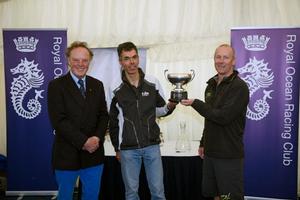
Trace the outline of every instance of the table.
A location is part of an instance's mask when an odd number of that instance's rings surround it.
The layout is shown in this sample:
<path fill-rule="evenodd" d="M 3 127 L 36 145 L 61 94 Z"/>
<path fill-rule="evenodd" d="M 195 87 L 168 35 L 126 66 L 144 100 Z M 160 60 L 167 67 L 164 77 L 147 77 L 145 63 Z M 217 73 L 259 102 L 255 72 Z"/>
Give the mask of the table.
<path fill-rule="evenodd" d="M 210 198 L 204 198 L 201 193 L 202 165 L 202 159 L 197 154 L 197 152 L 199 141 L 192 142 L 192 148 L 190 152 L 176 153 L 175 148 L 175 141 L 170 141 L 165 143 L 161 146 L 162 158 L 164 173 L 164 177 L 165 195 L 168 200 L 204 200 Z M 120 163 L 115 159 L 113 150 L 109 143 L 105 144 L 106 155 L 102 180 L 101 190 L 99 200 L 124 200 L 124 185 L 123 185 L 120 167 Z M 144 168 L 141 168 L 139 194 L 141 200 L 150 200 L 150 194 L 147 183 Z"/>
<path fill-rule="evenodd" d="M 199 141 L 190 141 L 191 146 L 191 150 L 190 151 L 182 152 L 176 152 L 175 148 L 176 142 L 177 141 L 172 140 L 171 141 L 167 141 L 163 143 L 160 144 L 161 154 L 162 156 L 181 157 L 187 157 L 198 156 L 198 153 Z M 105 151 L 105 155 L 108 156 L 115 156 L 115 152 L 111 143 L 109 140 L 105 140 L 104 145 Z"/>
<path fill-rule="evenodd" d="M 197 156 L 189 157 L 184 157 L 164 156 L 162 157 L 164 172 L 164 182 L 166 198 L 169 200 L 194 200 L 209 199 L 203 197 L 201 193 L 202 164 L 201 158 Z M 99 200 L 124 200 L 124 186 L 122 180 L 120 166 L 119 162 L 112 156 L 107 156 L 105 160 L 102 181 L 100 196 Z M 140 182 L 139 193 L 141 200 L 150 200 L 150 194 L 146 180 L 145 172 L 142 166 L 140 177 Z"/>

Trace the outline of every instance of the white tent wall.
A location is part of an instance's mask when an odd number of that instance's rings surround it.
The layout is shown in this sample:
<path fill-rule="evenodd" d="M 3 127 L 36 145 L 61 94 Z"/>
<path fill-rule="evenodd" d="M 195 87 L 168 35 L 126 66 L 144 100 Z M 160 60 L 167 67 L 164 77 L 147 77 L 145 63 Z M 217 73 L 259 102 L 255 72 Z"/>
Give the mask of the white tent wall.
<path fill-rule="evenodd" d="M 195 79 L 188 85 L 189 97 L 202 98 L 206 80 L 214 74 L 212 55 L 216 46 L 230 41 L 230 28 L 235 27 L 300 27 L 300 0 L 294 0 L 87 0 L 0 0 L 0 28 L 68 28 L 68 42 L 70 43 L 75 40 L 82 40 L 87 42 L 92 48 L 113 47 L 124 41 L 132 41 L 140 47 L 148 48 L 146 69 L 148 73 L 155 75 L 159 78 L 168 96 L 172 86 L 163 78 L 163 72 L 166 68 L 172 71 L 187 71 L 194 68 L 196 74 Z M 203 125 L 203 119 L 192 110 L 185 108 L 180 107 L 174 116 L 160 122 L 163 132 L 169 133 L 176 132 L 172 123 L 177 123 L 183 116 L 188 123 L 190 132 L 201 132 Z M 6 155 L 6 116 L 3 47 L 2 33 L 0 35 L 0 154 Z M 198 139 L 199 135 L 192 135 L 193 139 Z M 170 134 L 166 134 L 165 137 L 175 137 Z M 180 112 L 183 108 L 187 112 Z M 297 192 L 300 193 L 300 187 Z"/>

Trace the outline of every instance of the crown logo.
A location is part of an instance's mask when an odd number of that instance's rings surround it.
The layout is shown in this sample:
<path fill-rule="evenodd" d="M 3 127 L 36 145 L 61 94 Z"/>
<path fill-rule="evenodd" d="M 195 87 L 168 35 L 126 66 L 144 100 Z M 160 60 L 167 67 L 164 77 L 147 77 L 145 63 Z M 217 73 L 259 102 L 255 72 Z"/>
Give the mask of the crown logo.
<path fill-rule="evenodd" d="M 39 40 L 34 38 L 35 37 L 30 37 L 30 38 L 26 36 L 22 36 L 24 37 L 20 37 L 13 39 L 13 40 L 16 46 L 16 50 L 22 52 L 34 52 L 36 50 L 36 46 Z"/>
<path fill-rule="evenodd" d="M 252 51 L 262 51 L 266 49 L 267 48 L 267 44 L 270 39 L 270 37 L 266 37 L 265 35 L 257 36 L 259 35 L 247 35 L 247 38 L 245 37 L 242 38 L 243 41 L 246 49 Z"/>

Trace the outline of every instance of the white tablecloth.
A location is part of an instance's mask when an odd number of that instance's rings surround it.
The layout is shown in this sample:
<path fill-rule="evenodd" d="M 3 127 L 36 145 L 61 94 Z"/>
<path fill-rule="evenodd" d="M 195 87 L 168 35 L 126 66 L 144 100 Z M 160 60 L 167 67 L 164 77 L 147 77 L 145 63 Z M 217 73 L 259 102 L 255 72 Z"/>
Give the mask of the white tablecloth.
<path fill-rule="evenodd" d="M 161 147 L 161 152 L 162 156 L 198 156 L 198 153 L 199 141 L 190 141 L 191 146 L 191 150 L 190 151 L 182 152 L 176 152 L 175 148 L 176 142 L 177 141 L 166 141 L 160 145 Z M 106 140 L 104 143 L 105 153 L 106 156 L 115 156 L 115 152 L 111 143 L 111 142 Z"/>

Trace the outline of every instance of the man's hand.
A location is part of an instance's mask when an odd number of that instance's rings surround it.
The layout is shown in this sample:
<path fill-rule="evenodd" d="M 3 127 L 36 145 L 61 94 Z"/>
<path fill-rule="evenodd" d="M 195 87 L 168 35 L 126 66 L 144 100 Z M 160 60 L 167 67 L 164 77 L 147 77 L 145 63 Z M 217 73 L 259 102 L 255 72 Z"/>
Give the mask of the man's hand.
<path fill-rule="evenodd" d="M 89 153 L 93 153 L 94 152 L 99 148 L 99 144 L 100 140 L 98 137 L 94 136 L 93 136 L 89 138 L 88 139 L 83 146 L 83 148 L 81 149 L 88 151 Z"/>
<path fill-rule="evenodd" d="M 120 163 L 121 158 L 120 153 L 120 151 L 117 151 L 116 154 L 116 158 Z"/>
<path fill-rule="evenodd" d="M 175 109 L 177 104 L 179 104 L 177 102 L 173 102 L 169 101 L 167 105 L 168 110 L 174 110 Z"/>
<path fill-rule="evenodd" d="M 203 159 L 204 157 L 204 147 L 199 147 L 198 151 L 198 155 Z"/>
<path fill-rule="evenodd" d="M 191 106 L 194 101 L 194 99 L 183 99 L 183 101 L 182 99 L 180 103 L 183 105 L 187 106 Z"/>

